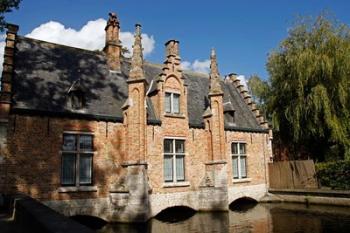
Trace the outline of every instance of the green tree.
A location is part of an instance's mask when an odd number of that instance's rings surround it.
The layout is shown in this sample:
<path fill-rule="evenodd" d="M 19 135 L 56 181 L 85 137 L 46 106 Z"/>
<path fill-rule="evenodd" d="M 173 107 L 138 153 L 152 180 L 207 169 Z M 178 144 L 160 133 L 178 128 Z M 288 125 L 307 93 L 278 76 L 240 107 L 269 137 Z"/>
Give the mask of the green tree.
<path fill-rule="evenodd" d="M 247 84 L 248 88 L 252 96 L 253 100 L 257 105 L 260 111 L 261 110 L 262 111 L 265 116 L 267 108 L 266 105 L 268 98 L 269 94 L 269 90 L 270 88 L 267 81 L 262 80 L 258 75 L 253 75 L 248 79 Z M 264 117 L 269 117 L 267 116 L 266 116 Z"/>
<path fill-rule="evenodd" d="M 22 1 L 20 0 L 0 0 L 0 31 L 3 31 L 5 26 L 6 26 L 5 15 L 5 13 L 9 13 L 10 12 L 14 9 L 18 9 L 19 5 L 19 3 Z"/>
<path fill-rule="evenodd" d="M 287 38 L 281 42 L 280 46 L 270 54 L 267 64 L 267 68 L 270 75 L 271 89 L 268 108 L 272 116 L 273 126 L 282 141 L 293 149 L 295 154 L 305 151 L 311 156 L 319 160 L 326 160 L 330 153 L 334 158 L 343 156 L 350 160 L 350 134 L 350 117 L 349 113 L 350 107 L 350 31 L 348 27 L 322 14 L 316 18 L 298 20 L 296 25 L 290 30 Z"/>

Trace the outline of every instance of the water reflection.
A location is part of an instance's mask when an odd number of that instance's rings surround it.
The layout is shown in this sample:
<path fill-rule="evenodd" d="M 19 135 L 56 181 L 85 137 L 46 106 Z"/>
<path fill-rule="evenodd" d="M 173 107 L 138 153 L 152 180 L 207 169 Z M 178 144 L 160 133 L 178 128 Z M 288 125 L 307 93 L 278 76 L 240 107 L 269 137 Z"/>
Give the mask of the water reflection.
<path fill-rule="evenodd" d="M 245 212 L 236 212 L 232 211 L 226 212 L 218 212 L 198 213 L 184 221 L 173 223 L 163 222 L 156 219 L 151 219 L 148 223 L 142 224 L 109 224 L 97 232 L 102 233 L 181 233 L 268 233 L 299 233 L 344 232 L 349 232 L 350 226 L 350 208 L 346 208 L 323 206 L 309 206 L 293 204 L 259 204 Z"/>

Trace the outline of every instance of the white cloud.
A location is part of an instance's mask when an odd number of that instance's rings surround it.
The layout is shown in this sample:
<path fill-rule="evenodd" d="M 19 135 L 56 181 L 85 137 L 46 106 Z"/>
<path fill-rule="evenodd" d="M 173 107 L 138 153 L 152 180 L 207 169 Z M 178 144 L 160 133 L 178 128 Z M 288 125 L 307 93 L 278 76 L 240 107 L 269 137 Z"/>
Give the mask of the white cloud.
<path fill-rule="evenodd" d="M 208 60 L 199 61 L 201 60 L 196 59 L 193 63 L 186 61 L 181 62 L 182 69 L 187 70 L 192 70 L 196 72 L 205 73 L 209 73 L 210 69 L 210 60 L 206 59 Z"/>
<path fill-rule="evenodd" d="M 247 80 L 244 75 L 238 75 L 237 77 L 240 81 L 240 82 L 248 91 Z"/>
<path fill-rule="evenodd" d="M 66 45 L 90 50 L 99 50 L 103 48 L 105 44 L 105 33 L 104 29 L 106 24 L 106 20 L 100 18 L 96 20 L 87 22 L 81 29 L 77 30 L 71 28 L 67 28 L 62 24 L 60 22 L 50 21 L 41 25 L 33 30 L 25 36 L 32 38 Z M 154 37 L 146 34 L 142 34 L 142 42 L 144 50 L 144 55 L 145 57 L 151 53 L 154 49 L 155 42 Z M 132 51 L 132 45 L 134 41 L 134 36 L 132 32 L 121 32 L 120 37 L 123 47 L 125 47 L 130 51 Z"/>
<path fill-rule="evenodd" d="M 2 73 L 3 62 L 4 58 L 4 53 L 5 43 L 4 39 L 5 35 L 3 34 L 4 35 L 0 35 L 0 77 Z"/>

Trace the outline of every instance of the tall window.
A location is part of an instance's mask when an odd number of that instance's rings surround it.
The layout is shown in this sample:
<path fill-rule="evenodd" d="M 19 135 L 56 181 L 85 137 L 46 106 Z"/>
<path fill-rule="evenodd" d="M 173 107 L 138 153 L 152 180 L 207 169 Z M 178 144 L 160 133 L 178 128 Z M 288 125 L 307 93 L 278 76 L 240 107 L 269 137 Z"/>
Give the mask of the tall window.
<path fill-rule="evenodd" d="M 172 139 L 165 139 L 164 142 L 164 181 L 167 182 L 177 182 L 184 181 L 185 179 L 185 170 L 184 166 L 185 166 L 184 162 L 185 154 L 185 142 L 184 140 Z"/>
<path fill-rule="evenodd" d="M 62 158 L 61 184 L 68 186 L 91 185 L 92 183 L 93 143 L 93 139 L 92 135 L 84 134 L 67 134 L 69 133 L 63 135 Z"/>
<path fill-rule="evenodd" d="M 165 94 L 165 112 L 168 113 L 179 114 L 180 112 L 180 94 L 167 92 Z"/>
<path fill-rule="evenodd" d="M 233 178 L 236 179 L 247 178 L 247 167 L 246 148 L 246 143 L 241 143 L 235 142 L 231 144 L 232 158 L 232 162 Z"/>

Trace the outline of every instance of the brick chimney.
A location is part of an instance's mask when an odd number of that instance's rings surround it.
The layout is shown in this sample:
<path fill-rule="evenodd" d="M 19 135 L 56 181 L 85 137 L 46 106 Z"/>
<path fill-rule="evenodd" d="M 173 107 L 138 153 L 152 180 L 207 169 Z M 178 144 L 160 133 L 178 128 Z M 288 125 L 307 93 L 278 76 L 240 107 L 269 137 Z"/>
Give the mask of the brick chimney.
<path fill-rule="evenodd" d="M 120 71 L 121 65 L 121 64 L 120 60 L 122 47 L 119 38 L 120 25 L 116 14 L 114 13 L 109 13 L 109 18 L 107 22 L 107 24 L 105 28 L 106 34 L 106 40 L 104 49 L 103 49 L 106 54 L 107 60 L 108 65 L 110 70 L 116 71 Z"/>

